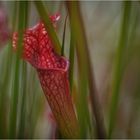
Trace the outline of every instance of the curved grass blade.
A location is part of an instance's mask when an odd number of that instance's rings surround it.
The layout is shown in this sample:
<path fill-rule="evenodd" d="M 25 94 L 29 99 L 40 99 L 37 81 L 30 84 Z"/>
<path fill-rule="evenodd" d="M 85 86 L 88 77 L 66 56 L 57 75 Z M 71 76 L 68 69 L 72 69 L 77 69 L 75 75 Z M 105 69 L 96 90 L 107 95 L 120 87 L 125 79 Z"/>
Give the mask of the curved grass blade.
<path fill-rule="evenodd" d="M 115 126 L 116 120 L 117 111 L 119 99 L 120 93 L 119 95 L 120 91 L 121 84 L 123 73 L 123 63 L 121 62 L 123 62 L 122 58 L 123 60 L 123 55 L 126 47 L 128 36 L 129 18 L 131 10 L 131 3 L 130 1 L 127 1 L 123 2 L 124 9 L 123 11 L 123 15 L 122 19 L 120 36 L 118 46 L 117 55 L 116 53 L 115 67 L 113 83 L 112 88 L 112 96 L 110 108 L 109 117 L 109 132 L 108 137 L 111 138 L 112 136 L 113 131 Z"/>
<path fill-rule="evenodd" d="M 2 52 L 4 53 L 0 52 L 1 54 L 1 60 L 0 70 L 1 74 L 0 87 L 0 138 L 7 138 L 8 129 L 7 125 L 8 113 L 8 103 L 6 101 L 8 100 L 9 94 L 10 77 L 11 61 L 11 47 L 9 42 L 7 46 L 5 43 L 9 40 L 6 39 L 10 39 L 10 32 L 8 28 L 7 19 L 8 19 L 7 14 L 4 7 L 3 6 L 1 2 L 0 3 L 0 7 L 1 17 L 0 15 L 1 24 L 0 35 L 1 33 L 0 42 L 0 47 L 4 47 L 2 48 L 0 48 L 0 51 L 4 51 Z"/>
<path fill-rule="evenodd" d="M 22 34 L 25 26 L 25 22 L 23 16 L 24 18 L 24 14 L 23 12 L 25 7 L 23 6 L 25 6 L 25 2 L 21 1 L 22 2 L 17 2 L 17 7 L 19 8 L 17 8 L 19 12 L 17 12 L 18 14 L 18 30 L 20 34 L 19 35 L 18 48 L 18 52 L 14 59 L 15 63 L 14 78 L 13 89 L 11 97 L 10 116 L 9 125 L 9 138 L 16 138 L 17 136 L 17 113 L 19 102 L 18 103 L 19 99 L 19 93 L 20 89 L 19 91 L 20 75 L 20 66 L 21 68 L 20 58 L 22 50 Z"/>
<path fill-rule="evenodd" d="M 73 82 L 73 78 L 74 68 L 74 64 L 75 50 L 74 52 L 75 48 L 75 44 L 74 37 L 73 33 L 74 35 L 73 30 L 71 30 L 71 34 L 70 43 L 70 49 L 69 58 L 70 64 L 69 75 L 70 87 L 72 92 Z"/>
<path fill-rule="evenodd" d="M 61 54 L 61 46 L 58 38 L 51 22 L 49 16 L 48 12 L 42 1 L 34 1 L 36 7 L 41 19 L 42 19 L 45 25 L 47 30 L 52 42 L 53 42 L 53 46 L 55 47 L 55 51 L 59 54 Z"/>
<path fill-rule="evenodd" d="M 66 26 L 67 20 L 67 16 L 69 15 L 66 15 L 65 22 L 64 21 L 64 26 L 63 37 L 62 44 L 61 55 L 64 56 L 64 51 L 65 39 Z"/>
<path fill-rule="evenodd" d="M 22 61 L 21 64 L 21 74 L 22 72 L 21 77 L 22 81 L 21 82 L 21 95 L 20 93 L 21 100 L 20 113 L 19 118 L 18 131 L 18 135 L 17 133 L 18 138 L 26 138 L 25 131 L 25 120 L 26 108 L 26 104 L 27 88 L 27 66 L 26 62 Z M 29 2 L 25 1 L 24 4 L 24 12 L 23 10 L 24 18 L 23 16 L 24 20 L 24 28 L 27 28 L 28 22 L 28 14 Z"/>
<path fill-rule="evenodd" d="M 96 90 L 96 88 L 94 80 L 92 67 L 91 65 L 89 52 L 87 46 L 87 42 L 85 34 L 83 22 L 81 16 L 78 2 L 72 1 L 74 2 L 67 2 L 67 7 L 69 12 L 71 25 L 71 29 L 72 29 L 74 33 L 74 37 L 76 45 L 77 54 L 78 58 L 79 72 L 79 87 L 81 96 L 80 97 L 80 105 L 83 107 L 81 111 L 80 112 L 81 116 L 79 116 L 81 126 L 82 130 L 81 131 L 82 137 L 83 139 L 86 135 L 87 128 L 86 124 L 88 120 L 89 123 L 89 119 L 88 116 L 80 117 L 84 114 L 90 113 L 88 113 L 87 92 L 87 87 L 89 83 L 89 88 L 90 92 L 92 107 L 94 113 L 97 126 L 96 125 L 97 129 L 98 137 L 101 138 L 105 138 L 106 136 L 106 134 L 103 120 L 103 116 L 101 112 L 101 109 L 99 101 L 98 94 Z"/>

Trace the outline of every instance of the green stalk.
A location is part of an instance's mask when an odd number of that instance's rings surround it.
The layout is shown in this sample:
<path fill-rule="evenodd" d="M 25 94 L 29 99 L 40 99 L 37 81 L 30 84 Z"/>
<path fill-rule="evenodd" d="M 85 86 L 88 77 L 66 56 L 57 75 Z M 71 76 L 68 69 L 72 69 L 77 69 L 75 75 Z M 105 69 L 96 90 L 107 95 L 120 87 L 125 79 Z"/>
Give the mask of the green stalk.
<path fill-rule="evenodd" d="M 22 50 L 22 40 L 24 24 L 24 12 L 23 14 L 24 8 L 24 2 L 18 2 L 19 11 L 18 20 L 18 29 L 19 37 L 17 51 L 15 58 L 15 65 L 14 78 L 13 89 L 11 97 L 10 115 L 9 130 L 9 138 L 16 138 L 17 124 L 17 114 L 19 102 L 18 103 L 19 99 L 19 92 L 20 88 L 19 90 L 20 74 L 20 58 Z"/>
<path fill-rule="evenodd" d="M 9 117 L 9 128 L 8 132 L 9 130 L 8 135 L 9 138 L 13 137 L 14 138 L 15 137 L 16 125 L 14 121 L 13 123 L 14 116 L 17 114 L 14 115 L 13 113 L 17 111 L 14 111 L 14 104 L 13 99 L 15 99 L 15 97 L 13 96 L 17 96 L 13 94 L 16 94 L 13 92 L 14 90 L 13 86 L 12 88 L 11 103 Z M 13 21 L 12 20 L 13 29 L 15 29 L 17 25 L 18 16 L 18 12 L 19 8 L 18 2 L 15 2 L 14 8 Z M 15 73 L 13 73 L 13 77 L 11 78 L 13 78 Z M 12 58 L 15 59 L 15 58 L 16 57 Z M 11 46 L 12 48 L 12 45 Z"/>
<path fill-rule="evenodd" d="M 118 47 L 116 55 L 115 65 L 114 78 L 112 88 L 112 98 L 110 108 L 111 106 L 110 110 L 109 119 L 109 133 L 108 137 L 110 138 L 112 137 L 112 133 L 114 129 L 116 121 L 117 110 L 118 106 L 120 91 L 121 84 L 123 73 L 123 56 L 125 49 L 128 37 L 128 32 L 129 22 L 128 24 L 129 18 L 131 7 L 131 2 L 129 1 L 125 1 L 124 4 L 124 8 L 121 27 L 120 37 L 118 45 Z"/>
<path fill-rule="evenodd" d="M 27 86 L 27 66 L 26 62 L 22 61 L 22 67 L 21 65 L 22 71 L 21 79 L 22 77 L 21 86 L 22 91 L 21 89 L 21 96 L 20 94 L 21 98 L 21 102 L 20 115 L 19 125 L 18 132 L 18 138 L 25 138 L 25 122 L 26 106 L 26 102 Z M 24 20 L 24 27 L 22 28 L 26 28 L 28 23 L 27 20 L 28 22 L 28 4 L 27 0 L 24 4 L 23 2 L 24 8 L 24 12 L 23 10 L 24 18 L 23 16 Z"/>
<path fill-rule="evenodd" d="M 70 88 L 72 92 L 73 83 L 73 79 L 74 67 L 74 58 L 75 52 L 74 54 L 75 46 L 74 36 L 73 33 L 74 35 L 73 30 L 71 30 L 71 34 L 70 43 L 70 50 L 69 57 L 70 65 L 69 72 L 69 76 Z"/>
<path fill-rule="evenodd" d="M 47 9 L 43 3 L 42 1 L 34 1 L 36 7 L 41 19 L 42 19 L 46 27 L 48 34 L 51 39 L 54 46 L 55 51 L 60 54 L 61 54 L 61 46 L 58 38 L 55 31 L 51 21 L 50 20 L 49 15 Z"/>
<path fill-rule="evenodd" d="M 15 73 L 14 82 L 15 80 L 13 87 L 14 85 L 11 99 L 10 115 L 10 119 L 9 132 L 9 138 L 16 138 L 16 133 L 17 119 L 17 115 L 18 101 L 19 84 L 19 76 L 18 78 L 19 72 L 19 61 L 20 60 L 16 59 L 15 69 Z"/>
<path fill-rule="evenodd" d="M 6 138 L 7 132 L 7 121 L 6 123 L 7 115 L 8 112 L 7 111 L 7 106 L 6 102 L 8 93 L 9 82 L 6 81 L 9 81 L 9 64 L 8 66 L 10 59 L 7 59 L 9 52 L 9 47 L 8 50 L 5 51 L 7 51 L 5 57 L 4 55 L 3 60 L 5 60 L 2 64 L 3 71 L 2 71 L 4 76 L 2 77 L 3 81 L 1 84 L 0 90 L 1 88 L 0 95 L 0 125 L 1 123 L 0 128 L 0 138 Z"/>
<path fill-rule="evenodd" d="M 3 60 L 6 60 L 2 62 L 3 66 L 2 64 L 3 72 L 3 78 L 1 77 L 3 79 L 2 82 L 3 80 L 0 90 L 1 88 L 0 95 L 0 125 L 1 123 L 0 128 L 0 138 L 7 138 L 8 132 L 7 122 L 8 114 L 8 110 L 7 105 L 8 107 L 6 100 L 8 99 L 9 91 L 11 80 L 11 69 L 12 57 L 13 59 L 12 55 L 12 51 L 10 50 L 12 50 L 11 43 L 13 42 L 9 41 L 11 42 L 7 45 L 9 46 L 4 46 L 6 47 L 5 54 Z M 13 13 L 13 19 L 12 21 L 16 22 L 16 16 L 15 16 L 17 12 L 17 8 L 16 4 L 18 3 L 14 2 L 13 3 L 13 9 L 12 7 Z M 13 24 L 12 22 L 13 29 L 16 25 L 15 23 Z"/>
<path fill-rule="evenodd" d="M 81 18 L 79 3 L 75 1 L 71 1 L 73 2 L 67 2 L 67 6 L 69 13 L 70 17 L 71 29 L 73 30 L 75 42 L 76 44 L 76 49 L 78 58 L 79 74 L 79 80 L 80 98 L 79 109 L 82 108 L 80 111 L 79 119 L 81 126 L 81 130 L 82 138 L 85 138 L 86 133 L 87 129 L 87 125 L 86 127 L 87 122 L 89 122 L 89 115 L 86 116 L 86 114 L 89 114 L 88 110 L 87 93 L 87 86 L 89 86 L 89 90 L 91 98 L 92 108 L 92 112 L 93 110 L 96 122 L 96 126 L 99 139 L 100 138 L 105 138 L 106 136 L 106 134 L 103 120 L 103 116 L 101 112 L 101 106 L 99 100 L 98 94 L 96 88 L 94 80 L 94 77 L 91 62 L 90 55 L 88 50 L 86 37 L 83 23 L 82 16 Z M 84 118 L 83 116 L 84 113 Z"/>
<path fill-rule="evenodd" d="M 23 80 L 22 85 L 21 89 L 22 89 L 21 93 L 20 97 L 21 95 L 21 101 L 20 116 L 19 124 L 18 127 L 19 125 L 18 130 L 18 138 L 26 138 L 25 135 L 25 121 L 26 107 L 26 100 L 27 92 L 26 88 L 27 84 L 26 81 L 27 83 L 27 76 L 26 78 L 27 70 L 26 62 L 22 62 L 22 70 L 23 68 L 22 73 L 22 82 Z"/>
<path fill-rule="evenodd" d="M 78 104 L 78 108 L 77 109 L 78 113 L 78 117 L 81 131 L 81 138 L 86 138 L 87 132 L 87 116 L 86 112 L 88 108 L 87 105 L 87 77 L 86 72 L 87 74 L 86 66 L 82 67 L 81 61 L 82 63 L 82 60 L 84 64 L 86 63 L 84 59 L 83 61 L 83 48 L 82 48 L 79 49 L 80 44 L 76 45 L 77 53 L 78 57 L 79 71 L 78 79 L 79 85 L 78 85 L 80 97 Z M 78 22 L 74 22 L 77 16 L 76 13 L 77 15 L 77 10 L 74 8 L 76 8 L 75 6 L 77 5 L 74 6 L 72 2 L 68 2 L 70 3 L 67 3 L 67 6 L 70 18 L 71 33 L 71 37 L 74 37 L 72 38 L 71 39 L 71 46 L 72 44 L 71 49 L 75 50 L 74 49 L 74 44 L 78 42 L 76 42 L 75 43 L 73 39 L 75 39 L 75 41 L 77 41 L 77 38 L 75 37 L 78 29 L 75 27 L 77 23 Z M 74 53 L 73 51 L 71 56 L 75 54 Z M 73 33 L 76 32 L 75 34 Z M 81 52 L 80 50 L 81 49 Z"/>
<path fill-rule="evenodd" d="M 139 78 L 140 80 L 140 76 L 138 73 L 137 80 L 136 87 L 135 87 L 133 92 L 131 96 L 132 96 L 131 99 L 132 104 L 130 110 L 131 113 L 130 114 L 128 122 L 128 126 L 126 132 L 127 138 L 129 139 L 134 138 L 134 133 L 133 133 L 135 129 L 134 130 L 135 126 L 135 125 L 139 116 L 139 113 L 138 115 L 140 108 L 140 82 Z M 132 6 L 131 19 L 131 30 L 129 39 L 130 43 L 129 44 L 129 48 L 128 48 L 129 50 L 127 56 L 126 67 L 132 62 L 129 62 L 134 60 L 132 58 L 136 56 L 136 51 L 138 52 L 140 51 L 139 47 L 137 47 L 139 48 L 135 47 L 135 38 L 137 37 L 136 34 L 137 30 L 136 30 L 138 26 L 137 26 L 139 17 L 138 19 L 139 14 L 138 9 L 139 11 L 138 7 L 134 6 Z M 140 71 L 140 67 L 138 65 L 137 70 L 138 71 Z M 139 44 L 138 46 L 140 45 L 140 42 Z"/>
<path fill-rule="evenodd" d="M 64 26 L 63 37 L 62 44 L 61 55 L 64 56 L 64 51 L 65 39 L 66 26 L 67 20 L 67 14 L 66 16 Z"/>

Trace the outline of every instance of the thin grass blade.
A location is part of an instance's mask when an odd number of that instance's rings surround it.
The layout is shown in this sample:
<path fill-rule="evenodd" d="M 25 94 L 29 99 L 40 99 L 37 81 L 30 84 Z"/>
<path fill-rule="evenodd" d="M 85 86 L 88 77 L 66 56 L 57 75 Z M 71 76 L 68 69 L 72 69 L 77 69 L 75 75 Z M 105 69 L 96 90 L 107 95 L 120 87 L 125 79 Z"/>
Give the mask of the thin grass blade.
<path fill-rule="evenodd" d="M 50 20 L 47 8 L 45 6 L 42 1 L 34 1 L 36 7 L 41 19 L 42 19 L 46 27 L 48 34 L 50 37 L 54 46 L 55 50 L 58 54 L 61 54 L 61 46 L 58 38 L 54 29 L 51 21 Z"/>
<path fill-rule="evenodd" d="M 20 59 L 22 51 L 22 36 L 25 25 L 24 22 L 24 12 L 23 14 L 24 8 L 24 2 L 17 2 L 17 4 L 18 8 L 17 8 L 19 12 L 17 12 L 18 14 L 18 31 L 20 32 L 18 44 L 17 55 L 13 56 L 15 57 L 14 60 L 15 68 L 13 72 L 14 72 L 14 78 L 12 91 L 11 100 L 10 112 L 9 129 L 9 138 L 16 138 L 17 136 L 17 114 L 19 102 L 19 96 L 20 88 L 19 90 L 20 84 L 19 85 L 20 81 L 20 68 L 21 66 Z"/>
<path fill-rule="evenodd" d="M 68 16 L 67 14 L 65 20 L 64 24 L 63 37 L 62 44 L 61 55 L 64 56 L 64 49 L 65 45 L 64 47 L 65 43 L 65 35 L 66 29 L 67 17 Z"/>
<path fill-rule="evenodd" d="M 72 2 L 67 2 L 67 7 L 69 12 L 71 25 L 71 29 L 73 30 L 75 42 L 76 42 L 76 49 L 78 58 L 79 74 L 79 83 L 80 103 L 81 101 L 79 108 L 80 109 L 82 105 L 82 110 L 79 110 L 80 112 L 79 118 L 81 126 L 82 131 L 81 129 L 82 138 L 85 138 L 87 129 L 87 122 L 91 122 L 89 120 L 89 115 L 82 117 L 84 113 L 85 114 L 89 114 L 88 110 L 87 93 L 87 88 L 89 84 L 90 95 L 91 97 L 92 108 L 95 116 L 97 132 L 99 138 L 105 138 L 106 136 L 105 128 L 104 125 L 103 116 L 101 112 L 101 106 L 99 100 L 98 94 L 96 90 L 96 86 L 95 85 L 93 72 L 91 64 L 90 56 L 89 54 L 87 42 L 84 29 L 83 21 L 81 16 L 80 11 L 79 3 L 74 1 Z"/>
<path fill-rule="evenodd" d="M 126 47 L 128 36 L 129 18 L 131 10 L 131 3 L 130 1 L 127 1 L 123 2 L 124 9 L 123 10 L 123 14 L 121 26 L 120 32 L 120 36 L 118 44 L 118 47 L 116 55 L 115 63 L 114 76 L 112 88 L 112 96 L 110 108 L 109 117 L 109 132 L 108 137 L 111 138 L 112 136 L 113 131 L 116 123 L 116 118 L 118 105 L 120 94 L 120 90 L 121 84 L 123 73 L 123 55 Z"/>

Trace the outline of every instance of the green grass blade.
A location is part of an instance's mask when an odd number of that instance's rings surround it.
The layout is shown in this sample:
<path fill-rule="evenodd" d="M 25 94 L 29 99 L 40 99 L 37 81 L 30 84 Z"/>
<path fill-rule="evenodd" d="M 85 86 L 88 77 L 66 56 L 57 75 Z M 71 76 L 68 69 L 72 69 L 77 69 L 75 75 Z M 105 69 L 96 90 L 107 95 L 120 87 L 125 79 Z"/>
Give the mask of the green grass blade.
<path fill-rule="evenodd" d="M 42 1 L 34 1 L 36 7 L 41 19 L 42 19 L 45 25 L 50 38 L 51 38 L 52 42 L 54 46 L 54 50 L 55 49 L 57 53 L 61 54 L 61 46 L 58 38 L 55 31 L 51 21 L 50 20 L 49 15 L 47 9 L 44 5 Z"/>
<path fill-rule="evenodd" d="M 9 81 L 9 71 L 10 59 L 7 59 L 7 56 L 8 58 L 10 54 L 9 53 L 9 48 L 6 48 L 6 51 L 4 57 L 3 55 L 3 60 L 6 60 L 2 63 L 1 67 L 2 65 L 3 71 L 2 69 L 3 75 L 1 78 L 3 79 L 2 82 L 1 84 L 0 82 L 0 125 L 1 123 L 0 128 L 0 138 L 6 138 L 7 134 L 7 113 L 8 113 L 7 109 L 7 105 L 6 101 L 8 97 L 8 93 Z"/>
<path fill-rule="evenodd" d="M 23 14 L 24 8 L 24 2 L 18 2 L 18 5 L 17 5 L 19 9 L 17 10 L 19 10 L 18 15 L 19 13 L 18 18 L 18 28 L 19 38 L 18 43 L 17 52 L 15 56 L 15 62 L 14 77 L 12 93 L 11 98 L 10 114 L 9 127 L 9 138 L 16 138 L 17 136 L 17 132 L 16 134 L 17 128 L 17 113 L 19 104 L 18 100 L 19 102 L 19 94 L 20 90 L 19 87 L 20 83 L 19 85 L 20 79 L 20 69 L 21 65 L 20 60 L 22 49 L 22 41 L 24 26 L 25 26 L 24 21 L 24 12 Z"/>
<path fill-rule="evenodd" d="M 62 44 L 61 55 L 64 56 L 64 49 L 65 45 L 64 47 L 65 43 L 65 35 L 66 29 L 67 17 L 69 15 L 66 15 L 64 26 L 63 37 Z"/>
<path fill-rule="evenodd" d="M 26 100 L 27 92 L 26 87 L 27 89 L 26 85 L 27 87 L 27 76 L 26 78 L 27 69 L 26 62 L 22 62 L 22 84 L 21 91 L 22 89 L 21 93 L 20 98 L 21 96 L 21 101 L 20 114 L 19 118 L 18 131 L 18 135 L 17 133 L 18 138 L 26 138 L 25 131 L 25 123 L 26 109 Z"/>
<path fill-rule="evenodd" d="M 69 13 L 70 17 L 71 27 L 73 29 L 75 41 L 76 41 L 76 47 L 78 59 L 79 75 L 79 80 L 80 98 L 80 108 L 82 107 L 81 111 L 80 109 L 80 122 L 82 130 L 81 131 L 83 135 L 82 138 L 84 138 L 86 133 L 87 129 L 86 123 L 90 121 L 89 120 L 88 115 L 83 117 L 82 118 L 83 114 L 87 114 L 88 112 L 87 94 L 87 87 L 89 83 L 89 88 L 91 99 L 92 104 L 92 108 L 94 113 L 97 126 L 96 126 L 99 139 L 100 138 L 105 138 L 106 133 L 105 130 L 103 119 L 103 114 L 102 116 L 98 95 L 94 81 L 94 77 L 92 67 L 91 65 L 89 52 L 87 46 L 87 42 L 85 34 L 84 27 L 82 19 L 80 12 L 79 6 L 78 2 L 67 2 L 67 6 Z"/>
<path fill-rule="evenodd" d="M 14 91 L 13 87 L 12 88 L 11 101 L 10 105 L 11 103 L 10 107 L 9 120 L 8 137 L 11 138 L 11 137 L 15 138 L 16 125 L 14 120 L 14 122 L 12 122 L 14 118 L 13 112 L 15 112 L 14 109 L 14 102 L 12 100 L 13 100 L 15 95 L 14 95 L 13 91 Z M 14 14 L 12 23 L 13 29 L 16 29 L 17 27 L 18 13 L 19 7 L 18 2 L 15 2 L 13 16 Z M 15 72 L 12 73 L 12 79 L 14 76 Z M 13 68 L 15 65 L 12 66 L 12 67 Z M 12 48 L 12 43 L 11 46 Z M 13 59 L 15 59 L 14 57 Z M 13 86 L 13 82 L 12 85 Z M 14 129 L 13 127 L 14 125 Z"/>
<path fill-rule="evenodd" d="M 79 52 L 79 45 L 76 44 L 77 54 L 79 58 L 78 60 L 79 68 L 78 83 L 79 81 L 79 92 L 77 93 L 81 94 L 79 96 L 80 98 L 79 99 L 77 111 L 78 113 L 78 117 L 80 125 L 81 133 L 81 138 L 86 138 L 87 130 L 87 116 L 86 112 L 88 107 L 87 106 L 87 77 L 86 72 L 87 74 L 86 67 L 87 66 L 83 67 L 82 66 L 81 62 L 85 63 L 85 60 L 83 60 L 83 48 L 80 47 L 81 52 L 80 50 Z M 75 22 L 76 17 L 75 18 L 74 20 L 74 16 L 76 16 L 77 16 L 77 10 L 76 12 L 75 7 L 72 2 L 70 3 L 69 1 L 68 5 L 67 5 L 70 18 L 71 31 L 71 35 L 72 37 L 74 36 L 75 41 L 77 41 L 77 38 L 75 37 L 77 32 L 77 28 L 75 27 L 77 23 L 78 22 Z M 72 41 L 74 40 L 72 39 L 74 38 L 71 38 L 72 44 L 73 49 L 74 49 L 74 45 L 76 43 L 78 42 L 76 42 Z M 73 45 L 73 42 L 75 43 Z"/>
<path fill-rule="evenodd" d="M 73 84 L 73 80 L 74 66 L 74 59 L 75 51 L 74 53 L 75 47 L 74 37 L 73 33 L 74 35 L 73 30 L 71 30 L 71 34 L 70 43 L 70 48 L 69 59 L 70 63 L 69 72 L 69 77 L 71 92 L 72 90 Z"/>
<path fill-rule="evenodd" d="M 2 81 L 2 83 L 0 83 L 0 113 L 0 138 L 7 138 L 8 134 L 8 121 L 7 121 L 9 118 L 9 109 L 8 111 L 9 102 L 6 101 L 10 98 L 9 97 L 11 82 L 11 72 L 12 64 L 11 66 L 12 60 L 12 53 L 11 49 L 12 51 L 11 43 L 13 42 L 9 41 L 8 45 L 3 47 L 4 54 L 3 58 L 2 65 L 1 64 L 2 71 L 1 71 L 3 76 L 1 77 Z M 17 10 L 17 5 L 16 7 L 17 2 L 13 2 L 11 6 L 12 8 L 9 10 L 13 10 L 13 15 L 15 15 L 11 18 L 13 18 L 12 23 L 13 28 L 15 28 L 16 25 L 15 22 L 17 20 L 15 14 L 16 16 Z"/>
<path fill-rule="evenodd" d="M 123 68 L 122 62 L 123 56 L 125 49 L 127 41 L 128 35 L 129 20 L 129 16 L 131 11 L 131 2 L 125 1 L 124 4 L 124 8 L 121 27 L 120 37 L 119 41 L 118 48 L 116 56 L 115 64 L 114 79 L 112 87 L 112 98 L 110 108 L 111 106 L 110 110 L 109 119 L 109 136 L 107 137 L 111 138 L 112 137 L 112 133 L 114 129 L 116 121 L 117 109 L 118 105 L 119 97 L 120 88 L 123 74 L 122 68 Z"/>
<path fill-rule="evenodd" d="M 22 61 L 21 67 L 22 69 L 21 74 L 22 72 L 21 77 L 22 81 L 21 82 L 21 95 L 20 93 L 21 101 L 20 112 L 18 128 L 18 138 L 26 138 L 25 135 L 25 124 L 26 104 L 27 88 L 27 66 L 26 62 Z M 27 1 L 23 3 L 24 7 L 24 12 L 23 10 L 24 18 L 23 16 L 24 20 L 24 27 L 22 28 L 26 28 L 28 23 L 28 4 L 29 4 Z"/>
<path fill-rule="evenodd" d="M 19 78 L 18 80 L 19 72 L 19 61 L 20 60 L 16 59 L 15 68 L 15 74 L 14 81 L 15 81 L 13 86 L 13 90 L 11 100 L 10 113 L 9 132 L 9 138 L 16 138 L 16 131 L 17 119 L 17 115 L 18 101 L 19 86 Z"/>

